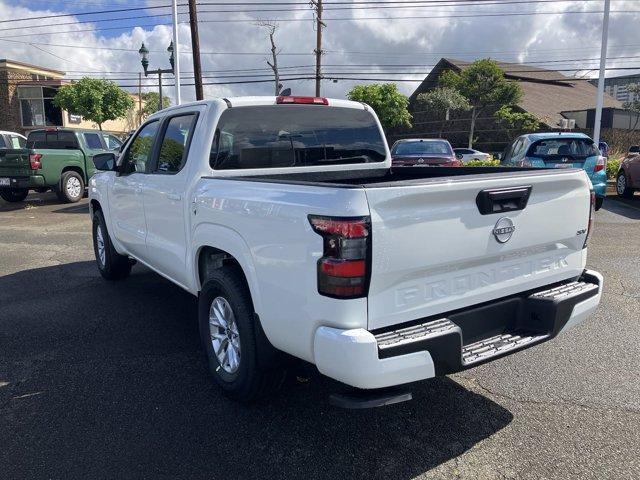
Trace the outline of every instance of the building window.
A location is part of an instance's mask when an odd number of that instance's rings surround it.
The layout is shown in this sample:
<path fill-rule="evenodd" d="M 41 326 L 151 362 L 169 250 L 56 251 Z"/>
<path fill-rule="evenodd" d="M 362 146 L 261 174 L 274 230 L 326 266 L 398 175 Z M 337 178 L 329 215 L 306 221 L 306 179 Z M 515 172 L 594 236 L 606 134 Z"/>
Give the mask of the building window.
<path fill-rule="evenodd" d="M 20 104 L 23 127 L 46 126 L 63 126 L 62 119 L 62 110 L 53 104 L 53 98 L 57 92 L 56 88 L 36 86 L 18 86 L 18 96 L 20 100 Z"/>

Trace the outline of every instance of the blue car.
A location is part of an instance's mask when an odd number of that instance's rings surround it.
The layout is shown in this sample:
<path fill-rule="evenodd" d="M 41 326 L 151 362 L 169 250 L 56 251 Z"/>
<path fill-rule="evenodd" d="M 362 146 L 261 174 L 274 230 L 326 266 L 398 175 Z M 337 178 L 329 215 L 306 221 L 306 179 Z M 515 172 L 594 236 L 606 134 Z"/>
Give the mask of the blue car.
<path fill-rule="evenodd" d="M 592 139 L 587 135 L 580 133 L 557 133 L 539 133 L 527 134 L 517 137 L 506 149 L 501 160 L 501 165 L 509 167 L 570 168 L 580 168 L 584 169 L 590 180 L 596 196 L 596 210 L 600 209 L 606 195 L 606 161 Z"/>

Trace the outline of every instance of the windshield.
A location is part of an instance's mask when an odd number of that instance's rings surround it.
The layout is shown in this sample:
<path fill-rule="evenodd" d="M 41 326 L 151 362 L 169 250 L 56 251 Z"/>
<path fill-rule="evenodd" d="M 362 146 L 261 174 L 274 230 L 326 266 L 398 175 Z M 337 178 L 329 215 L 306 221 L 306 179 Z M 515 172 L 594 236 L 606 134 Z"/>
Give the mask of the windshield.
<path fill-rule="evenodd" d="M 350 108 L 328 107 L 313 105 L 279 105 L 271 106 L 236 107 L 224 111 L 220 118 L 210 156 L 213 169 L 233 169 L 299 167 L 333 164 L 344 164 L 382 162 L 386 159 L 385 143 L 374 117 L 369 111 Z"/>
<path fill-rule="evenodd" d="M 450 144 L 446 141 L 438 140 L 432 141 L 410 141 L 398 143 L 394 148 L 392 154 L 397 156 L 408 155 L 454 155 Z"/>
<path fill-rule="evenodd" d="M 555 139 L 543 140 L 535 143 L 530 147 L 527 157 L 535 157 L 543 159 L 566 156 L 577 158 L 585 158 L 591 156 L 595 156 L 599 154 L 598 150 L 591 139 L 583 138 L 561 138 Z"/>

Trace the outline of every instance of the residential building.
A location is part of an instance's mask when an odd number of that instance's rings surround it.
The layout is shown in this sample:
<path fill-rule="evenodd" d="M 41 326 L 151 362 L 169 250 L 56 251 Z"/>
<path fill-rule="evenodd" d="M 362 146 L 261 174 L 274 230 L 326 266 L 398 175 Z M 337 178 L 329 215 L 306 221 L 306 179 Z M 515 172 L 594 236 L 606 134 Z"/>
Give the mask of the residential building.
<path fill-rule="evenodd" d="M 65 78 L 65 72 L 7 59 L 0 59 L 0 130 L 6 130 L 26 134 L 31 130 L 44 127 L 61 127 L 85 129 L 89 128 L 98 129 L 97 125 L 78 116 L 69 113 L 54 105 L 53 99 L 59 87 L 72 82 Z M 105 122 L 102 127 L 105 131 L 117 134 L 124 134 L 137 127 L 139 120 L 136 107 L 125 118 Z M 132 96 L 138 106 L 137 94 Z"/>
<path fill-rule="evenodd" d="M 541 123 L 544 130 L 562 130 L 568 119 L 576 119 L 576 128 L 589 128 L 587 111 L 595 108 L 597 88 L 587 80 L 568 77 L 557 71 L 543 69 L 526 65 L 497 62 L 508 80 L 518 82 L 524 94 L 516 106 L 517 110 L 534 115 Z M 414 118 L 412 130 L 392 132 L 391 140 L 411 136 L 444 136 L 455 146 L 463 146 L 467 145 L 470 123 L 470 112 L 454 112 L 445 120 L 432 112 L 422 111 L 416 96 L 438 87 L 441 74 L 448 70 L 460 72 L 469 67 L 472 62 L 442 58 L 409 98 L 409 108 Z M 494 115 L 497 106 L 486 108 L 481 114 L 476 125 L 474 144 L 488 151 L 501 151 L 516 132 L 507 131 L 496 123 Z M 605 95 L 604 102 L 605 109 L 621 110 L 623 104 L 609 95 Z M 583 110 L 584 116 L 575 113 Z"/>

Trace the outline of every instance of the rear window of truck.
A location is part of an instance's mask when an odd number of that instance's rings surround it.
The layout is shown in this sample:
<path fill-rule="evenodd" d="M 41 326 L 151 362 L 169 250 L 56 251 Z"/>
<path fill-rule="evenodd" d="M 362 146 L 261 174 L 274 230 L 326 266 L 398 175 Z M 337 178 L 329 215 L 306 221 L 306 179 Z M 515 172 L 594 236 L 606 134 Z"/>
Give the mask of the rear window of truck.
<path fill-rule="evenodd" d="M 224 111 L 220 118 L 211 150 L 210 164 L 216 170 L 295 167 L 382 162 L 386 159 L 385 143 L 374 117 L 367 110 L 311 105 L 277 105 L 265 106 L 235 107 Z"/>
<path fill-rule="evenodd" d="M 54 131 L 34 131 L 29 133 L 27 137 L 27 148 L 46 149 L 79 149 L 79 144 L 74 132 L 68 131 Z"/>

